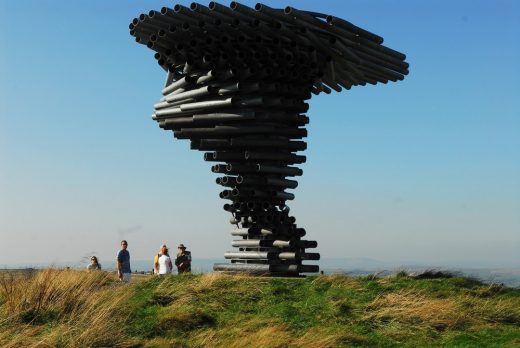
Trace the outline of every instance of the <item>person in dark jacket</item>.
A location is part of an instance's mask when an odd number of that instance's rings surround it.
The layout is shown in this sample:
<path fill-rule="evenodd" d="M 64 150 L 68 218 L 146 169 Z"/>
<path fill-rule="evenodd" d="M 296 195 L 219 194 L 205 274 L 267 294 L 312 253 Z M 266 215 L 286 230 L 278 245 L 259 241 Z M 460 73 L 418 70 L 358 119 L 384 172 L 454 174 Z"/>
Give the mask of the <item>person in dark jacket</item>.
<path fill-rule="evenodd" d="M 179 274 L 192 272 L 191 271 L 191 252 L 187 251 L 185 246 L 181 243 L 178 247 L 177 255 L 176 257 L 175 264 L 177 268 Z"/>

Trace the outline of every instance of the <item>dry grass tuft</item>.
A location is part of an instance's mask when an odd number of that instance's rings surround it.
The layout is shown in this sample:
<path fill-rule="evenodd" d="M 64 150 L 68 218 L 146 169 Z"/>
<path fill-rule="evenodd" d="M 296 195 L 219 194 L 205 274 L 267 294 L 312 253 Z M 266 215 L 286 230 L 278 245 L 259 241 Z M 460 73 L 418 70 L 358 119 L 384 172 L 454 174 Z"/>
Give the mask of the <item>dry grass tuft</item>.
<path fill-rule="evenodd" d="M 199 277 L 197 282 L 193 282 L 190 284 L 190 288 L 192 291 L 199 292 L 205 290 L 214 288 L 220 281 L 227 278 L 227 276 L 223 274 L 216 272 L 212 272 L 210 273 L 206 273 Z"/>
<path fill-rule="evenodd" d="M 28 325 L 13 327 L 6 327 L 0 324 L 0 346 L 3 348 L 9 348 L 30 347 L 37 346 L 34 343 L 34 337 L 36 337 L 42 332 L 42 328 L 37 327 L 33 327 Z"/>
<path fill-rule="evenodd" d="M 378 296 L 372 303 L 367 306 L 365 311 L 364 320 L 369 320 L 376 324 L 384 324 L 396 321 L 403 323 L 422 326 L 426 325 L 436 329 L 454 328 L 459 326 L 464 323 L 465 319 L 461 314 L 457 305 L 452 300 L 431 298 L 420 292 L 408 290 Z"/>
<path fill-rule="evenodd" d="M 267 347 L 265 348 L 285 347 L 291 339 L 291 334 L 285 325 L 275 324 L 269 324 L 252 332 L 249 332 L 241 337 L 237 336 L 234 341 L 229 344 L 229 348 L 252 347 Z"/>
<path fill-rule="evenodd" d="M 162 348 L 166 347 L 171 348 L 181 348 L 188 347 L 181 340 L 174 338 L 161 338 L 157 337 L 147 341 L 144 345 L 144 348 Z M 142 346 L 140 345 L 136 345 L 140 347 Z"/>
<path fill-rule="evenodd" d="M 194 347 L 227 347 L 231 348 L 254 347 L 276 348 L 281 347 L 287 347 L 292 338 L 292 334 L 288 329 L 286 325 L 276 322 L 254 319 L 246 322 L 240 322 L 233 326 L 219 329 L 215 328 L 210 329 L 199 332 L 195 337 Z"/>
<path fill-rule="evenodd" d="M 492 297 L 498 294 L 506 293 L 509 289 L 507 288 L 501 284 L 495 284 L 493 283 L 475 290 L 474 292 L 476 296 L 484 298 L 491 297 Z"/>
<path fill-rule="evenodd" d="M 520 326 L 520 314 L 519 299 L 507 297 L 498 299 L 496 298 L 484 299 L 467 296 L 461 300 L 464 305 L 469 316 L 470 316 L 476 320 L 497 324 L 510 324 Z"/>
<path fill-rule="evenodd" d="M 3 304 L 0 308 L 4 319 L 0 321 L 0 346 L 29 346 L 28 341 L 35 342 L 37 346 L 101 346 L 122 344 L 123 338 L 121 318 L 113 315 L 127 298 L 127 292 L 121 291 L 114 291 L 114 277 L 104 272 L 93 272 L 65 270 L 47 269 L 24 277 L 14 277 L 7 274 L 0 275 L 0 296 L 3 300 Z M 46 326 L 52 323 L 52 330 L 45 330 Z"/>
<path fill-rule="evenodd" d="M 47 269 L 25 277 L 16 277 L 4 272 L 0 276 L 0 295 L 3 299 L 4 315 L 11 320 L 18 320 L 28 323 L 37 322 L 48 318 L 45 317 L 58 315 L 62 318 L 73 316 L 91 301 L 92 293 L 112 282 L 112 277 L 106 273 L 99 272 L 67 271 L 52 269 Z"/>
<path fill-rule="evenodd" d="M 193 344 L 194 347 L 217 347 L 221 341 L 221 336 L 219 330 L 213 328 L 212 328 L 198 332 L 194 337 Z"/>

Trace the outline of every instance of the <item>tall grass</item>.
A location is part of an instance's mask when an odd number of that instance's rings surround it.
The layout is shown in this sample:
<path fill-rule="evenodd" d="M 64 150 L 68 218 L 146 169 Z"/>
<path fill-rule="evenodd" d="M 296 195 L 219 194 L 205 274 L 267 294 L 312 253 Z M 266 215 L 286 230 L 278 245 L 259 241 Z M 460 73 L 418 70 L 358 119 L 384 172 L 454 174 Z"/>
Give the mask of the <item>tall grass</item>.
<path fill-rule="evenodd" d="M 404 274 L 382 279 L 375 276 L 357 278 L 335 275 L 292 279 L 221 275 L 216 273 L 154 278 L 128 285 L 120 284 L 112 275 L 102 272 L 86 272 L 48 269 L 28 274 L 0 273 L 0 347 L 274 347 L 337 347 L 366 346 L 520 346 L 520 291 L 495 285 L 488 285 L 454 275 L 449 277 L 434 275 L 419 277 Z"/>
<path fill-rule="evenodd" d="M 121 291 L 113 276 L 104 272 L 94 272 L 48 269 L 23 276 L 5 272 L 0 273 L 0 333 L 0 347 L 50 346 L 91 346 L 124 345 L 125 340 L 121 323 L 120 309 L 129 297 L 128 291 Z"/>
<path fill-rule="evenodd" d="M 466 323 L 467 317 L 463 311 L 461 311 L 455 299 L 433 298 L 424 291 L 407 290 L 379 295 L 376 299 L 365 308 L 365 312 L 364 319 L 379 325 L 386 325 L 390 322 L 395 321 L 413 326 L 426 327 L 436 329 L 456 328 L 460 327 Z"/>

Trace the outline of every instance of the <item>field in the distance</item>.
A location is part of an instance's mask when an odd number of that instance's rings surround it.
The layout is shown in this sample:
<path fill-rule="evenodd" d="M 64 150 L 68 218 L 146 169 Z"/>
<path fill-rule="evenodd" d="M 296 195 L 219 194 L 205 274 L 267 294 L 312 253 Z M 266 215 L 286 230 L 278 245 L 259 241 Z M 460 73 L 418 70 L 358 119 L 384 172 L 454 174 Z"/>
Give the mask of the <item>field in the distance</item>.
<path fill-rule="evenodd" d="M 118 283 L 111 273 L 48 269 L 26 273 L 0 272 L 0 346 L 5 347 L 221 347 L 338 347 L 361 346 L 494 346 L 507 347 L 520 346 L 520 290 L 494 285 L 486 285 L 472 279 L 427 273 L 424 277 L 410 277 L 405 274 L 384 278 L 369 277 L 324 276 L 301 278 L 261 278 L 222 275 L 213 273 L 150 279 L 128 285 Z"/>

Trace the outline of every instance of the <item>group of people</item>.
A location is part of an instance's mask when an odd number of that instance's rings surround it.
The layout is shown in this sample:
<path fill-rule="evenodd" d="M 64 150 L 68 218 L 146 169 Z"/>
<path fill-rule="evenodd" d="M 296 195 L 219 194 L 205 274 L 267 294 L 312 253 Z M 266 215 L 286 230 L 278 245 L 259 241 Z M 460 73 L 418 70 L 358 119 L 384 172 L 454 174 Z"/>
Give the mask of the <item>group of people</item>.
<path fill-rule="evenodd" d="M 154 261 L 154 274 L 161 276 L 167 275 L 172 273 L 173 269 L 172 259 L 169 254 L 169 249 L 164 243 L 160 248 L 159 253 L 155 256 Z M 187 251 L 185 246 L 181 243 L 178 247 L 176 256 L 174 264 L 177 268 L 178 274 L 187 273 L 191 272 L 191 252 Z"/>
<path fill-rule="evenodd" d="M 153 273 L 159 276 L 163 276 L 172 273 L 173 269 L 173 263 L 176 267 L 179 274 L 191 272 L 191 252 L 186 250 L 186 248 L 182 243 L 178 247 L 174 263 L 169 255 L 169 248 L 164 244 L 160 247 L 159 253 L 155 255 L 154 262 Z M 130 254 L 128 250 L 128 244 L 126 240 L 121 240 L 121 248 L 117 255 L 117 273 L 120 280 L 124 282 L 129 282 L 131 279 Z M 101 267 L 96 256 L 91 256 L 90 263 L 87 267 L 88 270 L 100 270 Z"/>

